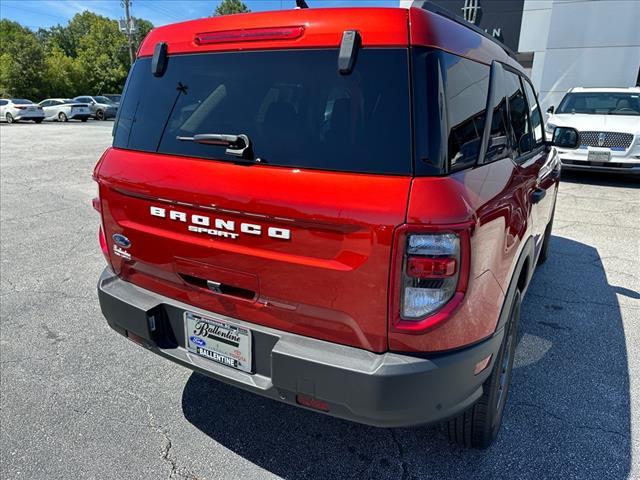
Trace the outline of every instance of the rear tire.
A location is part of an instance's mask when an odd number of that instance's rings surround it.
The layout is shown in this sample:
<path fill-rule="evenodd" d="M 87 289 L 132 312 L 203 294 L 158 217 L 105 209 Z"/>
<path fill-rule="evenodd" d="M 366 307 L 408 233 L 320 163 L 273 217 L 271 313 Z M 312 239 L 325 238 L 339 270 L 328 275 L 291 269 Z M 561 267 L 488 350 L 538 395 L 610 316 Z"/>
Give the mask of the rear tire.
<path fill-rule="evenodd" d="M 81 121 L 81 122 L 85 123 L 83 122 L 87 122 L 88 119 L 86 118 L 82 118 Z"/>
<path fill-rule="evenodd" d="M 105 114 L 103 110 L 97 110 L 95 115 L 98 120 L 106 120 Z"/>
<path fill-rule="evenodd" d="M 466 411 L 446 423 L 445 427 L 450 441 L 464 447 L 485 449 L 491 445 L 497 436 L 501 425 L 510 382 L 517 339 L 517 330 L 519 321 L 521 304 L 521 291 L 516 290 L 510 309 L 509 319 L 505 325 L 505 335 L 495 360 L 492 373 L 483 384 L 483 393 L 479 400 Z"/>
<path fill-rule="evenodd" d="M 68 118 L 64 112 L 59 112 L 58 117 L 58 121 L 61 122 L 67 122 L 68 120 Z"/>
<path fill-rule="evenodd" d="M 7 112 L 5 117 L 8 124 L 12 124 L 12 123 L 16 122 L 16 121 L 13 116 L 9 113 L 8 114 Z"/>

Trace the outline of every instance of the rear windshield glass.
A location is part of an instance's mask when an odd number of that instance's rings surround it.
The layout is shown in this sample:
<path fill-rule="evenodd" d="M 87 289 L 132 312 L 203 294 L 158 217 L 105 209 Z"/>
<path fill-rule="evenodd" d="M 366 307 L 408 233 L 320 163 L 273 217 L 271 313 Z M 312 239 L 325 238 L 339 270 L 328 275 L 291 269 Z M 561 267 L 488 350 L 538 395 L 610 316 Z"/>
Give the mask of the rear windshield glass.
<path fill-rule="evenodd" d="M 29 100 L 25 99 L 13 99 L 12 102 L 13 104 L 22 105 L 28 105 L 33 104 L 33 102 Z"/>
<path fill-rule="evenodd" d="M 115 131 L 114 146 L 120 148 L 215 159 L 238 160 L 225 154 L 225 147 L 176 140 L 198 134 L 248 135 L 256 158 L 269 165 L 357 172 L 408 174 L 412 172 L 409 103 L 408 55 L 407 49 L 364 49 L 359 52 L 354 70 L 349 76 L 338 73 L 338 51 L 332 49 L 218 53 L 172 56 L 162 77 L 152 76 L 150 57 L 137 60 L 130 76 Z"/>

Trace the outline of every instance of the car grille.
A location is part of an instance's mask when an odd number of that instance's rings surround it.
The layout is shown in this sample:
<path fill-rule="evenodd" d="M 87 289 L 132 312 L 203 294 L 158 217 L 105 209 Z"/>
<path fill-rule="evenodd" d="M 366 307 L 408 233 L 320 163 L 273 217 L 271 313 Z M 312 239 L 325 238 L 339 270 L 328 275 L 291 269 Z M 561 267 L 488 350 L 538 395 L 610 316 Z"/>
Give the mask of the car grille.
<path fill-rule="evenodd" d="M 583 146 L 618 148 L 628 149 L 633 140 L 633 134 L 626 133 L 612 132 L 585 131 L 580 133 L 580 140 L 579 144 Z M 600 137 L 604 135 L 604 139 Z"/>

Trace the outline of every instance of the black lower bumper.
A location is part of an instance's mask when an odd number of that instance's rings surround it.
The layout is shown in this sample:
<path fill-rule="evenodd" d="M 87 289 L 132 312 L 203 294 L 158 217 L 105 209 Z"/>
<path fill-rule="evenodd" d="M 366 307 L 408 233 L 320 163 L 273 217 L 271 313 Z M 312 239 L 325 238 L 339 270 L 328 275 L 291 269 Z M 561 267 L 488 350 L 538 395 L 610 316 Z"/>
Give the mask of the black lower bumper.
<path fill-rule="evenodd" d="M 600 162 L 592 162 L 584 160 L 577 160 L 561 159 L 563 170 L 588 171 L 614 173 L 624 173 L 636 176 L 636 175 L 640 175 L 640 161 L 632 162 L 617 162 L 613 161 L 604 163 Z"/>
<path fill-rule="evenodd" d="M 158 354 L 194 370 L 240 388 L 297 406 L 296 395 L 303 395 L 328 403 L 330 415 L 374 426 L 395 427 L 436 423 L 456 415 L 474 403 L 482 393 L 482 384 L 490 372 L 503 335 L 501 330 L 488 340 L 467 349 L 427 358 L 390 352 L 379 354 L 360 349 L 287 333 L 199 309 L 141 288 L 120 279 L 106 268 L 99 280 L 98 291 L 102 312 L 112 328 Z M 247 373 L 224 366 L 188 352 L 185 348 L 183 316 L 185 310 L 245 326 L 252 331 L 253 374 Z M 491 365 L 478 375 L 474 375 L 475 364 L 493 354 Z"/>

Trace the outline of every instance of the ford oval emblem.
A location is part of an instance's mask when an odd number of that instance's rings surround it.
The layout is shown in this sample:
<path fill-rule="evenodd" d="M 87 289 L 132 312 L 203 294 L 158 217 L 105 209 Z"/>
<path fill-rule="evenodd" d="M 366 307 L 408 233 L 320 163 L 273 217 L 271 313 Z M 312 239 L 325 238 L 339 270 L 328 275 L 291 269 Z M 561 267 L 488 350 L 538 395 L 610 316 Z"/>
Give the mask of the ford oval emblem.
<path fill-rule="evenodd" d="M 190 341 L 196 345 L 200 347 L 202 347 L 206 346 L 206 342 L 202 339 L 196 336 L 190 336 Z"/>
<path fill-rule="evenodd" d="M 130 240 L 125 236 L 121 234 L 114 234 L 112 237 L 114 242 L 119 246 L 123 248 L 128 248 L 132 245 L 131 244 Z"/>

